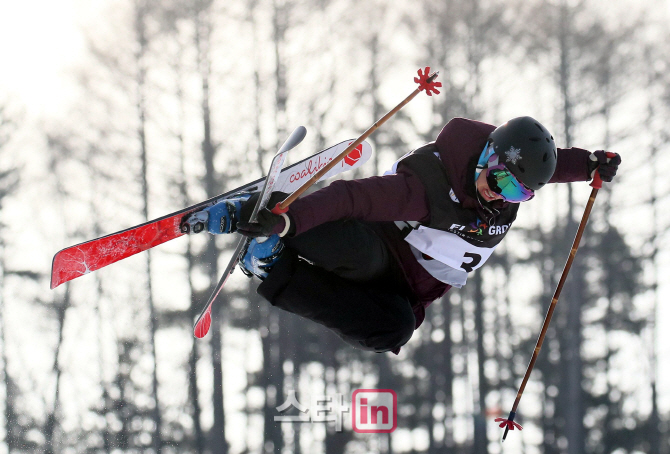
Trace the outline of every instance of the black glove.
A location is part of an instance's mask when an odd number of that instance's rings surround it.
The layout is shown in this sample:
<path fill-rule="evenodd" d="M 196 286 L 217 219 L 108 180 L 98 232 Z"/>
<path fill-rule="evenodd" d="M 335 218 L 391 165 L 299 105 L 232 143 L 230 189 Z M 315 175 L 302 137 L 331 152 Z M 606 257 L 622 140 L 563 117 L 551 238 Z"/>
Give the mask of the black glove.
<path fill-rule="evenodd" d="M 607 152 L 602 150 L 598 150 L 590 154 L 588 163 L 589 169 L 589 174 L 592 178 L 595 176 L 594 171 L 597 171 L 603 182 L 611 182 L 614 176 L 616 175 L 618 167 L 621 162 L 621 156 L 615 152 L 613 157 L 607 157 Z"/>
<path fill-rule="evenodd" d="M 237 224 L 237 231 L 243 235 L 253 238 L 270 236 L 275 228 L 284 218 L 289 227 L 293 227 L 290 222 L 288 216 L 275 215 L 267 208 L 259 211 L 256 223 L 248 223 L 259 196 L 259 192 L 249 198 L 241 208 L 240 220 Z M 278 203 L 286 199 L 288 194 L 281 192 L 274 192 L 269 199 L 267 206 L 272 208 Z"/>
<path fill-rule="evenodd" d="M 237 231 L 241 234 L 252 238 L 261 237 L 268 237 L 273 234 L 276 226 L 284 221 L 290 226 L 290 222 L 288 216 L 276 215 L 266 208 L 260 210 L 257 216 L 257 222 L 253 223 L 244 222 L 246 223 L 239 222 L 237 225 Z"/>
<path fill-rule="evenodd" d="M 247 201 L 243 203 L 240 209 L 238 224 L 247 224 L 257 203 L 261 193 L 257 192 L 252 194 Z M 278 203 L 286 199 L 289 194 L 281 192 L 273 192 L 270 197 L 268 201 L 267 206 L 271 209 Z"/>

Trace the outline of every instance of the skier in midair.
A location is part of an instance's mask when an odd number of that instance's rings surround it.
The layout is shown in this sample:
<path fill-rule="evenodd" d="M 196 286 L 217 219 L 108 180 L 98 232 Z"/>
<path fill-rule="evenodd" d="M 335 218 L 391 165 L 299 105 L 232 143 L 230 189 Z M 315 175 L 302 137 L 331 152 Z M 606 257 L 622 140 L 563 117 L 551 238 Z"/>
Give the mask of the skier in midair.
<path fill-rule="evenodd" d="M 469 273 L 483 265 L 506 234 L 514 221 L 521 202 L 530 200 L 536 191 L 548 183 L 589 181 L 597 170 L 604 181 L 612 181 L 622 158 L 617 154 L 609 159 L 603 150 L 592 152 L 578 148 L 557 149 L 553 138 L 546 128 L 531 117 L 517 117 L 498 127 L 470 119 L 454 118 L 444 127 L 435 140 L 405 155 L 385 175 L 355 180 L 339 180 L 292 203 L 287 213 L 277 216 L 267 209 L 260 211 L 257 223 L 246 223 L 255 201 L 249 194 L 208 208 L 208 232 L 216 234 L 237 232 L 253 238 L 239 265 L 245 273 L 262 279 L 257 292 L 275 306 L 324 325 L 356 348 L 378 352 L 398 352 L 424 320 L 426 308 L 451 288 L 464 286 Z M 270 205 L 282 200 L 287 194 L 274 193 Z"/>

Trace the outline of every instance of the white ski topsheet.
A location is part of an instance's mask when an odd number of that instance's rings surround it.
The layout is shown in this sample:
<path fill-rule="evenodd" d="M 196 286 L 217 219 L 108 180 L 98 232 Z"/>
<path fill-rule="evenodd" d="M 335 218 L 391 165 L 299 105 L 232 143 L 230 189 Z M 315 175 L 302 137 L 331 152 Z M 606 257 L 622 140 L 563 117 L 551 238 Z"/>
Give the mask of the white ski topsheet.
<path fill-rule="evenodd" d="M 346 149 L 354 140 L 346 141 L 311 158 L 282 172 L 279 176 L 275 185 L 274 190 L 279 192 L 292 193 Z M 351 152 L 339 163 L 326 173 L 319 181 L 321 181 L 343 172 L 357 168 L 367 161 L 371 157 L 372 151 L 370 146 L 366 141 L 359 145 Z"/>

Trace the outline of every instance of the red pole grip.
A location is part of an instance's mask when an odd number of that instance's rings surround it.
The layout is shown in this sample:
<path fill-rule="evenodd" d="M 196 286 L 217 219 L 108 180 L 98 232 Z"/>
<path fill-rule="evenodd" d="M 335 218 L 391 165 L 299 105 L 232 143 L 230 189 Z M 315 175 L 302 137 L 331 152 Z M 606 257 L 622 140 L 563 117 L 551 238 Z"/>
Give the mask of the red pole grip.
<path fill-rule="evenodd" d="M 289 208 L 287 207 L 282 209 L 281 206 L 281 202 L 280 202 L 276 204 L 274 208 L 270 209 L 273 214 L 279 215 L 288 212 Z"/>
<path fill-rule="evenodd" d="M 596 169 L 594 177 L 591 183 L 590 184 L 593 188 L 598 189 L 602 188 L 602 184 L 603 182 L 599 174 L 599 173 L 598 169 Z M 615 154 L 617 153 L 610 152 L 606 152 L 606 156 L 611 159 L 612 158 L 617 155 Z"/>

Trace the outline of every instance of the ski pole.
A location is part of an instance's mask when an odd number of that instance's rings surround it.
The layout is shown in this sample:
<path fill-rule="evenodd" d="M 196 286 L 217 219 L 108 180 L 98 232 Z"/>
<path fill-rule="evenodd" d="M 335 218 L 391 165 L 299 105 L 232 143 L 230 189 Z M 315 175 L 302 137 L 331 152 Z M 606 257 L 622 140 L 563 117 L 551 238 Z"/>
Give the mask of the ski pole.
<path fill-rule="evenodd" d="M 443 85 L 439 82 L 434 82 L 440 72 L 435 72 L 429 75 L 430 67 L 426 67 L 423 74 L 420 68 L 418 71 L 418 77 L 414 77 L 414 82 L 419 83 L 419 87 L 406 98 L 369 128 L 357 139 L 353 142 L 342 152 L 301 186 L 281 202 L 276 205 L 271 211 L 276 214 L 284 213 L 288 211 L 288 207 L 292 203 L 310 187 L 343 159 L 359 145 L 380 126 L 393 116 L 416 96 L 420 91 L 425 90 L 427 95 L 432 96 L 432 93 L 439 94 L 439 91 L 435 88 Z"/>
<path fill-rule="evenodd" d="M 502 440 L 505 440 L 509 430 L 517 429 L 522 431 L 522 426 L 514 421 L 520 400 L 535 364 L 541 348 L 557 302 L 573 262 L 589 217 L 592 208 L 598 191 L 602 186 L 602 180 L 597 170 L 590 185 L 593 187 L 570 252 L 544 321 L 532 356 L 522 381 L 511 411 L 507 419 L 503 418 L 496 418 L 494 422 L 500 422 L 500 427 L 505 429 Z M 611 158 L 616 155 L 613 153 L 607 153 L 607 157 Z"/>

